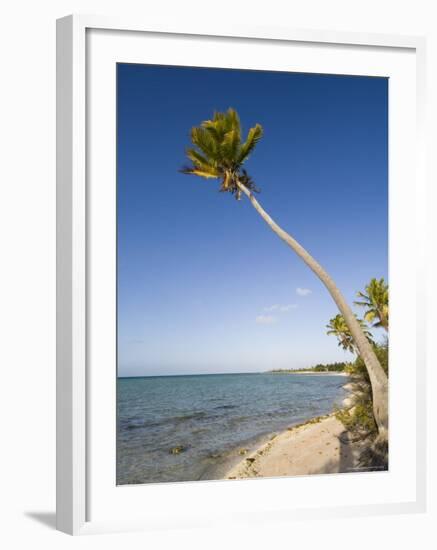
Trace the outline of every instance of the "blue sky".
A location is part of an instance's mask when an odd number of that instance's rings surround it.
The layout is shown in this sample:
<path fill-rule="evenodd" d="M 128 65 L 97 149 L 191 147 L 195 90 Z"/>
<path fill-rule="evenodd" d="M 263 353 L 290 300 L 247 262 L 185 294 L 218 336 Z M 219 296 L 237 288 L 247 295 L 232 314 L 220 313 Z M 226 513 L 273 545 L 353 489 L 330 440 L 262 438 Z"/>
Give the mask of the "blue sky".
<path fill-rule="evenodd" d="M 187 163 L 184 152 L 189 143 L 190 128 L 211 117 L 214 111 L 234 107 L 241 117 L 244 133 L 258 121 L 264 128 L 264 136 L 245 166 L 261 190 L 258 199 L 271 216 L 300 242 L 327 269 L 350 303 L 371 277 L 387 277 L 387 79 L 377 78 L 119 64 L 117 117 L 118 209 L 118 367 L 120 376 L 229 372 L 251 372 L 279 368 L 293 368 L 351 358 L 338 347 L 335 339 L 326 335 L 325 324 L 338 312 L 328 292 L 301 260 L 269 229 L 246 199 L 238 202 L 228 194 L 218 193 L 218 182 L 180 174 L 177 169 Z"/>

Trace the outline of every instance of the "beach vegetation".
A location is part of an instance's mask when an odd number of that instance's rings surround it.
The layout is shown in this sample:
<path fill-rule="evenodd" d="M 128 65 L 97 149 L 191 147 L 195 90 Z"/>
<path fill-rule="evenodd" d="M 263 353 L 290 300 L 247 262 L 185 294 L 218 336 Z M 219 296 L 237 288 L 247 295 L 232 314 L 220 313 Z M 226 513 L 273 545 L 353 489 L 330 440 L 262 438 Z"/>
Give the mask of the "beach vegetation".
<path fill-rule="evenodd" d="M 354 440 L 367 442 L 360 457 L 360 464 L 367 468 L 386 469 L 388 465 L 388 442 L 378 439 L 378 429 L 374 414 L 374 402 L 371 379 L 365 363 L 354 343 L 341 316 L 337 315 L 327 324 L 328 334 L 335 335 L 344 349 L 355 353 L 357 357 L 354 362 L 349 364 L 346 369 L 354 381 L 349 385 L 352 393 L 350 400 L 352 406 L 336 410 L 336 415 Z M 381 327 L 388 331 L 389 310 L 388 305 L 388 284 L 382 279 L 372 278 L 364 292 L 357 293 L 362 300 L 354 304 L 366 308 L 363 320 L 358 319 L 371 344 L 381 366 L 387 378 L 389 374 L 388 347 L 388 340 L 386 336 L 379 345 L 373 340 L 370 329 Z"/>
<path fill-rule="evenodd" d="M 365 292 L 358 292 L 357 295 L 361 300 L 353 302 L 359 306 L 365 308 L 364 319 L 371 324 L 372 327 L 383 327 L 388 333 L 389 317 L 389 290 L 388 285 L 383 278 L 379 279 L 373 278 L 365 288 Z"/>
<path fill-rule="evenodd" d="M 351 399 L 352 405 L 345 409 L 337 409 L 336 415 L 355 441 L 361 441 L 366 443 L 359 459 L 360 465 L 367 468 L 382 469 L 388 469 L 388 444 L 378 438 L 378 431 L 373 412 L 373 399 L 370 378 L 362 358 L 358 356 L 348 369 L 352 377 L 351 390 L 352 394 Z M 388 340 L 386 339 L 380 344 L 374 344 L 374 350 L 383 369 L 388 377 L 389 371 L 389 353 Z"/>
<path fill-rule="evenodd" d="M 316 373 L 321 372 L 346 372 L 347 367 L 349 363 L 343 362 L 334 362 L 336 363 L 321 364 L 321 363 L 307 368 L 291 369 L 274 369 L 267 372 L 275 374 L 296 374 L 304 372 L 312 372 Z"/>
<path fill-rule="evenodd" d="M 338 340 L 338 345 L 347 351 L 359 355 L 359 350 L 356 344 L 349 328 L 344 318 L 341 314 L 338 314 L 330 320 L 328 325 L 326 325 L 328 335 L 334 335 Z M 373 344 L 372 336 L 364 320 L 360 319 L 356 316 L 355 316 L 363 332 L 369 341 L 369 342 Z"/>

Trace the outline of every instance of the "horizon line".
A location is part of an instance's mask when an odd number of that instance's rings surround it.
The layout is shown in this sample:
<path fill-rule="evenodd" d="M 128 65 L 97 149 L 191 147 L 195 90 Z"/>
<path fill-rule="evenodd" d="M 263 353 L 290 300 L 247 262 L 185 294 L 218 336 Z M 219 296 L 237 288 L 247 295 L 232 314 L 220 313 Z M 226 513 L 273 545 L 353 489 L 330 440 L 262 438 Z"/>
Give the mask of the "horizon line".
<path fill-rule="evenodd" d="M 139 378 L 162 377 L 167 377 L 190 376 L 213 376 L 222 375 L 253 374 L 260 374 L 265 373 L 270 371 L 252 371 L 250 372 L 225 372 L 203 373 L 196 373 L 174 374 L 164 374 L 152 375 L 148 374 L 140 375 L 117 375 L 117 378 Z"/>

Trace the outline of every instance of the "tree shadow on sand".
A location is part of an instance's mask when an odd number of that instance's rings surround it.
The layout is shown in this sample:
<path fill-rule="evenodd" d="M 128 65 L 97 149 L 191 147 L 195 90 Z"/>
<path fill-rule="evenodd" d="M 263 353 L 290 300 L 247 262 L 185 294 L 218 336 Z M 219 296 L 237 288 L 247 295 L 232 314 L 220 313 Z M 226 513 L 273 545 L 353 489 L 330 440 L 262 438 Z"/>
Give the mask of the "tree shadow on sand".
<path fill-rule="evenodd" d="M 348 431 L 344 430 L 337 437 L 339 448 L 339 458 L 327 460 L 322 467 L 320 467 L 313 471 L 309 472 L 310 474 L 345 473 L 359 472 L 363 470 L 359 465 L 359 458 L 363 448 L 362 443 L 356 442 Z"/>

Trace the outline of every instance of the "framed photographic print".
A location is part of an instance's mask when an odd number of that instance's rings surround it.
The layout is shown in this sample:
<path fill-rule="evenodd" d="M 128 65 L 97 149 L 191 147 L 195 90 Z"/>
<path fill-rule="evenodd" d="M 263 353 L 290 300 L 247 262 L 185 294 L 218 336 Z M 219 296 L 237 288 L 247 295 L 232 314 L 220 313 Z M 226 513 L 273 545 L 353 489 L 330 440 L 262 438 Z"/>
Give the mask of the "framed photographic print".
<path fill-rule="evenodd" d="M 58 241 L 57 472 L 58 528 L 71 534 L 163 526 L 206 525 L 226 521 L 419 511 L 425 507 L 425 461 L 424 258 L 423 241 L 425 189 L 422 146 L 424 41 L 420 38 L 270 29 L 176 29 L 94 17 L 71 16 L 58 21 Z"/>

